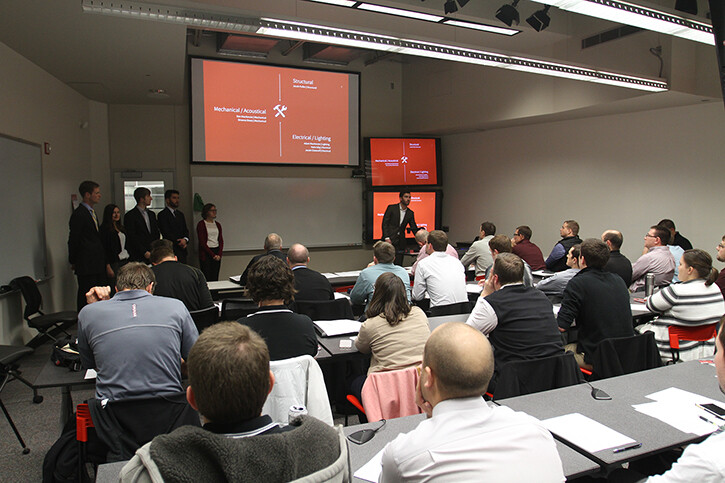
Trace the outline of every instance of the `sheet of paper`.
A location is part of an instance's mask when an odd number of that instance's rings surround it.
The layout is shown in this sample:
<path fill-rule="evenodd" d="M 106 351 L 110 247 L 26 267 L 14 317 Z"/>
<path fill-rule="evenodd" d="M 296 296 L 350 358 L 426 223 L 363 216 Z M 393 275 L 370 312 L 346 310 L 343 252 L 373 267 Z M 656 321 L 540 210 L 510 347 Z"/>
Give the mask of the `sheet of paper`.
<path fill-rule="evenodd" d="M 322 273 L 322 275 L 329 279 L 332 278 L 336 277 L 335 273 L 329 272 L 326 272 Z"/>
<path fill-rule="evenodd" d="M 337 320 L 327 320 L 313 321 L 314 325 L 322 331 L 325 336 L 331 337 L 339 335 L 351 334 L 355 334 L 359 333 L 362 323 L 354 320 L 339 319 Z"/>
<path fill-rule="evenodd" d="M 538 270 L 532 270 L 532 275 L 546 278 L 554 275 L 554 272 L 552 272 L 545 270 L 542 269 Z"/>
<path fill-rule="evenodd" d="M 230 275 L 229 280 L 236 283 L 239 283 L 241 278 L 241 273 L 240 275 L 231 276 Z"/>
<path fill-rule="evenodd" d="M 685 433 L 690 433 L 702 436 L 711 433 L 717 429 L 716 420 L 714 416 L 709 415 L 704 411 L 698 408 L 693 404 L 684 404 L 676 402 L 660 401 L 655 402 L 633 405 L 634 409 L 642 413 L 657 419 Z M 706 417 L 707 421 L 700 419 L 700 416 Z"/>
<path fill-rule="evenodd" d="M 579 413 L 573 413 L 541 421 L 542 424 L 553 433 L 566 440 L 582 448 L 590 453 L 594 453 L 606 449 L 620 447 L 636 443 L 636 441 L 602 424 Z"/>
<path fill-rule="evenodd" d="M 334 274 L 335 276 L 340 277 L 355 277 L 359 276 L 360 272 L 360 270 L 355 270 L 357 271 L 336 272 Z"/>
<path fill-rule="evenodd" d="M 353 476 L 366 481 L 377 482 L 379 479 L 380 474 L 382 470 L 382 456 L 384 449 L 376 454 L 373 458 L 355 472 Z"/>
<path fill-rule="evenodd" d="M 339 292 L 334 292 L 334 298 L 335 300 L 340 299 L 345 299 L 350 300 L 350 298 L 347 294 Z"/>
<path fill-rule="evenodd" d="M 481 286 L 476 283 L 467 283 L 466 286 L 467 293 L 473 293 L 480 294 L 482 291 L 483 287 Z"/>
<path fill-rule="evenodd" d="M 88 369 L 85 374 L 84 379 L 95 379 L 97 378 L 97 374 L 95 370 L 93 369 Z"/>
<path fill-rule="evenodd" d="M 712 403 L 724 408 L 725 410 L 725 404 L 707 397 L 690 392 L 675 387 L 671 387 L 648 395 L 646 397 L 655 401 L 674 403 L 685 405 L 706 404 Z"/>

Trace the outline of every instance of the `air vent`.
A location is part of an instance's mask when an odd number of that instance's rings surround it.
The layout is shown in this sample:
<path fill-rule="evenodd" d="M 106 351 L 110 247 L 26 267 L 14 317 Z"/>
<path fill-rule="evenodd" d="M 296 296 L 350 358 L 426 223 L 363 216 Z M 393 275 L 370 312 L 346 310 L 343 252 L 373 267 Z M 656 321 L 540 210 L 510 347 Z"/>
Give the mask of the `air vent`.
<path fill-rule="evenodd" d="M 627 36 L 641 31 L 643 29 L 632 26 L 624 25 L 617 28 L 612 29 L 590 37 L 586 38 L 582 40 L 582 49 L 584 49 Z"/>

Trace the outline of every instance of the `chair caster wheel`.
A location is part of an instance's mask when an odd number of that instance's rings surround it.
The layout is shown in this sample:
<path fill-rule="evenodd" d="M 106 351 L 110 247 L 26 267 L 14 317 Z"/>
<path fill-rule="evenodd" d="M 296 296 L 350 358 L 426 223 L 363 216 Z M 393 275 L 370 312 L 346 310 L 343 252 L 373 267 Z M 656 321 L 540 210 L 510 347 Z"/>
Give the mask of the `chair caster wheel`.
<path fill-rule="evenodd" d="M 44 399 L 42 395 L 37 395 L 35 396 L 34 396 L 32 401 L 36 404 L 40 404 Z"/>
<path fill-rule="evenodd" d="M 22 452 L 22 454 L 26 455 L 30 453 L 30 449 L 28 448 L 24 448 Z"/>

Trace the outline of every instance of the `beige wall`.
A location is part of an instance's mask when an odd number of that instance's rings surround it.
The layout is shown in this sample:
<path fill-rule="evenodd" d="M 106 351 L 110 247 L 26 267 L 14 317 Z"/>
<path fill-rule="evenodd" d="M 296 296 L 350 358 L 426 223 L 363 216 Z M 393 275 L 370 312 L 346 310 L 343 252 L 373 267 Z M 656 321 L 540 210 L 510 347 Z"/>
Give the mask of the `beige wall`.
<path fill-rule="evenodd" d="M 451 238 L 456 241 L 473 239 L 482 221 L 489 220 L 497 224 L 497 232 L 511 236 L 516 226 L 526 224 L 532 226 L 534 242 L 539 245 L 546 256 L 559 237 L 558 229 L 564 219 L 575 219 L 580 223 L 582 237 L 598 237 L 605 229 L 616 228 L 624 233 L 623 253 L 633 261 L 641 254 L 644 235 L 650 226 L 663 218 L 672 218 L 681 233 L 690 239 L 695 247 L 704 249 L 714 256 L 714 247 L 725 233 L 721 205 L 725 165 L 722 158 L 725 151 L 725 113 L 721 101 L 699 105 L 495 130 L 479 133 L 448 136 L 442 140 L 444 163 L 444 221 L 451 226 Z"/>

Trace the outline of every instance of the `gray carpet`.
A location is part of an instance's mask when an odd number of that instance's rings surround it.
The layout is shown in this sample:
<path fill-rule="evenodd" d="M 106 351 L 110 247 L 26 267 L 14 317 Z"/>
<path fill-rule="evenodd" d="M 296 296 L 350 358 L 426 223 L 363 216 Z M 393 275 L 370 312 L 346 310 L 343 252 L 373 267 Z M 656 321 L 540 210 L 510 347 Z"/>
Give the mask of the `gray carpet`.
<path fill-rule="evenodd" d="M 32 403 L 32 390 L 18 381 L 11 381 L 4 387 L 0 396 L 31 453 L 22 455 L 22 449 L 5 417 L 0 412 L 0 479 L 3 483 L 28 482 L 39 482 L 42 478 L 42 465 L 45 454 L 60 435 L 60 410 L 61 388 L 43 389 L 38 392 L 45 398 L 41 404 Z M 52 345 L 47 342 L 19 362 L 22 375 L 32 383 L 49 359 Z M 95 395 L 92 389 L 72 391 L 74 405 Z M 336 424 L 344 424 L 344 417 L 334 413 Z M 349 424 L 358 424 L 357 416 L 351 416 Z"/>

